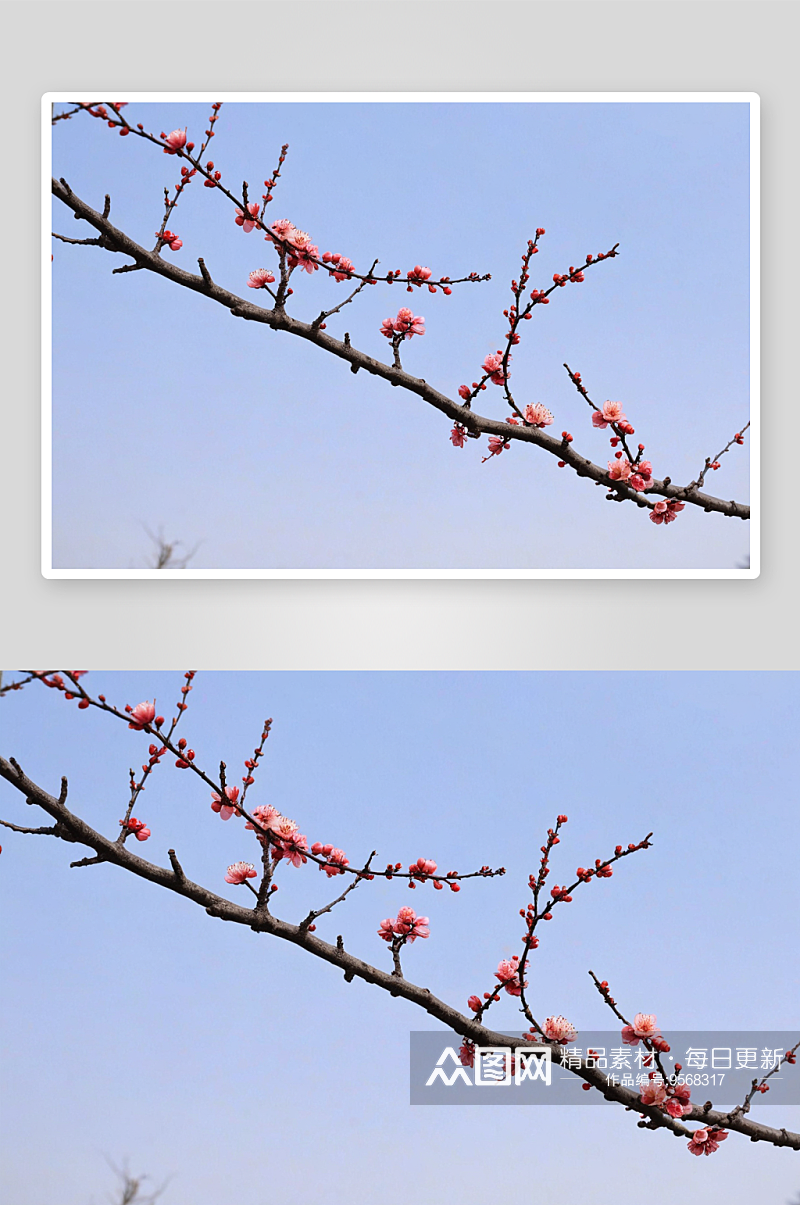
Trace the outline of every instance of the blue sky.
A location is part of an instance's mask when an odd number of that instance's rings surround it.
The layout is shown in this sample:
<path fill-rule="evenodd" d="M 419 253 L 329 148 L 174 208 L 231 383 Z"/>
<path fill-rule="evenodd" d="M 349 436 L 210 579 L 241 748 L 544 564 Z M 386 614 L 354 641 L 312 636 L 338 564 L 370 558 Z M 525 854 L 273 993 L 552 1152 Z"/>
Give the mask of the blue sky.
<path fill-rule="evenodd" d="M 329 331 L 384 359 L 388 351 L 379 322 L 409 300 L 426 319 L 426 335 L 404 347 L 405 366 L 452 396 L 501 341 L 509 288 L 527 239 L 538 225 L 547 228 L 531 284 L 545 288 L 557 272 L 619 241 L 621 254 L 538 309 L 514 355 L 512 383 L 521 399 L 543 401 L 555 414 L 554 430 L 572 430 L 577 448 L 602 464 L 609 448 L 560 366 L 565 360 L 582 372 L 591 397 L 622 399 L 658 475 L 689 481 L 749 415 L 749 113 L 746 104 L 228 104 L 223 106 L 212 156 L 233 188 L 245 177 L 258 196 L 284 141 L 291 147 L 271 210 L 309 231 L 322 249 L 347 254 L 363 269 L 378 255 L 383 270 L 426 264 L 437 274 L 493 273 L 492 282 L 456 288 L 450 298 L 376 287 L 329 323 Z M 733 568 L 748 553 L 748 526 L 689 508 L 668 528 L 655 528 L 636 507 L 608 505 L 597 487 L 557 467 L 552 457 L 519 447 L 482 466 L 485 447 L 452 448 L 445 417 L 303 343 L 233 319 L 219 307 L 144 273 L 111 276 L 117 260 L 90 247 L 54 247 L 54 567 L 66 568 L 143 567 L 150 548 L 144 525 L 199 547 L 194 568 Z M 54 171 L 97 208 L 110 191 L 113 221 L 148 246 L 160 222 L 162 186 L 175 184 L 178 161 L 81 116 L 54 128 Z M 223 197 L 193 184 L 169 224 L 185 243 L 175 261 L 192 271 L 203 254 L 215 280 L 241 292 L 251 268 L 270 265 L 270 252 L 257 232 L 243 235 Z M 205 128 L 208 105 L 132 104 L 126 114 L 157 132 L 188 124 L 190 137 Z M 749 496 L 747 448 L 730 453 L 707 487 L 730 499 Z M 347 286 L 308 277 L 296 288 L 293 313 L 308 319 Z M 83 233 L 56 202 L 53 228 L 74 237 Z M 504 418 L 499 389 L 481 395 L 486 411 Z"/>
<path fill-rule="evenodd" d="M 589 967 L 608 980 L 624 1011 L 655 1011 L 664 1030 L 798 1027 L 797 883 L 788 869 L 798 838 L 797 733 L 800 681 L 791 673 L 419 673 L 198 674 L 184 728 L 201 764 L 238 766 L 254 745 L 266 715 L 276 721 L 251 802 L 275 803 L 310 837 L 340 844 L 354 863 L 374 847 L 383 861 L 434 857 L 444 869 L 505 864 L 505 878 L 467 883 L 459 895 L 378 883 L 355 893 L 318 931 L 383 966 L 389 956 L 374 930 L 407 901 L 431 917 L 431 937 L 406 953 L 406 974 L 457 1005 L 487 986 L 499 959 L 516 951 L 521 907 L 542 834 L 559 811 L 569 816 L 553 877 L 654 830 L 653 848 L 620 864 L 611 880 L 588 885 L 547 929 L 531 976 L 533 1008 L 567 1015 L 578 1028 L 606 1028 L 609 1015 L 588 982 Z M 713 1159 L 695 1160 L 667 1134 L 643 1135 L 621 1109 L 412 1109 L 407 1102 L 408 1030 L 436 1026 L 416 1010 L 272 940 L 211 919 L 193 905 L 111 868 L 67 869 L 73 852 L 51 840 L 5 833 L 2 839 L 3 965 L 9 968 L 3 995 L 3 1194 L 18 1205 L 98 1203 L 112 1180 L 103 1156 L 163 1178 L 175 1174 L 164 1205 L 214 1205 L 235 1195 L 256 1204 L 381 1199 L 390 1205 L 418 1196 L 479 1203 L 500 1191 L 511 1205 L 571 1198 L 587 1189 L 599 1205 L 635 1205 L 645 1190 L 653 1205 L 684 1199 L 787 1202 L 800 1188 L 800 1171 L 793 1155 L 732 1137 Z M 3 750 L 50 790 L 68 774 L 73 808 L 110 834 L 123 813 L 128 766 L 139 764 L 148 739 L 46 690 L 3 698 Z M 164 764 L 137 810 L 153 830 L 143 853 L 157 861 L 174 845 L 189 875 L 223 892 L 227 863 L 252 856 L 243 828 L 219 822 L 193 778 Z M 121 705 L 152 697 L 169 716 L 181 674 L 91 673 L 85 683 Z M 289 919 L 333 893 L 309 867 L 283 874 L 277 911 Z M 20 823 L 36 822 L 16 793 L 2 785 L 2 817 Z M 757 1105 L 753 1117 L 798 1129 L 800 1112 Z M 516 1028 L 514 1002 L 503 997 L 497 1027 Z"/>

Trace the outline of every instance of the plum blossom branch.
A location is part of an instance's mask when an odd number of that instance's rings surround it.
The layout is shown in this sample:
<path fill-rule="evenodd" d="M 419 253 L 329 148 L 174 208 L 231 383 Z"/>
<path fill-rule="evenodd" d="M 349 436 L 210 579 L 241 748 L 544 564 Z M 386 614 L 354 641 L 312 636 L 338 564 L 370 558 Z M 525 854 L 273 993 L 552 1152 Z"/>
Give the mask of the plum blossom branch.
<path fill-rule="evenodd" d="M 250 814 L 244 806 L 272 726 L 272 718 L 264 722 L 259 743 L 244 763 L 243 789 L 226 784 L 226 762 L 220 762 L 219 781 L 215 782 L 198 764 L 195 751 L 185 738 L 173 739 L 178 722 L 188 706 L 186 699 L 191 690 L 196 671 L 186 671 L 175 716 L 165 731 L 165 717 L 156 713 L 156 701 L 147 700 L 134 707 L 128 705 L 122 710 L 110 703 L 104 694 L 90 695 L 80 680 L 87 671 L 34 671 L 25 679 L 59 691 L 67 702 L 76 701 L 79 709 L 95 708 L 125 723 L 127 727 L 156 737 L 158 742 L 149 746 L 150 761 L 141 767 L 146 777 L 168 752 L 176 757 L 175 768 L 192 771 L 212 792 L 211 809 L 226 820 L 235 815 L 245 820 L 261 844 L 264 873 L 261 888 L 262 905 L 267 891 L 276 889 L 270 886 L 274 869 L 269 856 L 291 857 L 294 864 L 313 862 L 330 877 L 340 874 L 353 875 L 357 881 L 363 878 L 404 879 L 411 888 L 429 881 L 437 891 L 447 886 L 454 893 L 459 892 L 462 881 L 474 878 L 488 878 L 505 875 L 505 867 L 493 868 L 486 865 L 475 871 L 437 873 L 437 862 L 421 857 L 404 872 L 400 862 L 387 864 L 386 869 L 363 871 L 352 868 L 340 849 L 317 842 L 309 849 L 305 838 L 296 833 L 297 826 L 272 807 L 256 807 Z M 117 843 L 122 845 L 129 834 L 143 842 L 151 835 L 150 829 L 132 817 L 133 806 L 144 787 L 138 785 L 130 770 L 131 798 Z M 13 682 L 6 689 L 15 689 Z"/>
<path fill-rule="evenodd" d="M 779 1071 L 784 1064 L 796 1065 L 796 1053 L 800 1046 L 800 1040 L 794 1046 L 785 1052 L 781 1059 L 776 1062 L 768 1073 L 760 1079 L 756 1078 L 752 1080 L 751 1087 L 741 1104 L 735 1107 L 728 1116 L 731 1118 L 748 1113 L 753 1099 L 756 1093 L 764 1093 L 769 1090 L 768 1080 Z"/>
<path fill-rule="evenodd" d="M 236 197 L 221 182 L 221 172 L 210 159 L 203 167 L 202 159 L 213 135 L 220 104 L 214 103 L 205 139 L 196 155 L 185 128 L 155 137 L 138 122 L 135 129 L 121 113 L 123 102 L 108 103 L 110 107 L 95 102 L 77 106 L 125 136 L 132 132 L 192 165 L 181 167 L 181 178 L 172 199 L 165 188 L 165 216 L 157 235 L 156 254 L 166 245 L 177 252 L 183 241 L 165 226 L 185 185 L 200 172 L 206 187 L 220 190 L 236 207 L 236 223 L 247 233 L 258 227 L 278 253 L 280 278 L 276 292 L 268 287 L 276 278 L 267 268 L 250 272 L 249 287 L 265 289 L 275 302 L 274 312 L 285 318 L 285 304 L 294 291 L 288 283 L 296 267 L 310 273 L 323 267 L 335 280 L 358 279 L 362 283 L 340 305 L 321 312 L 311 325 L 311 330 L 324 331 L 325 319 L 353 300 L 365 284 L 404 282 L 408 291 L 425 286 L 431 292 L 451 293 L 453 284 L 490 278 L 472 273 L 453 282 L 447 275 L 435 281 L 429 268 L 417 265 L 403 277 L 398 269 L 380 278 L 373 276 L 377 259 L 366 276 L 358 274 L 348 257 L 327 252 L 320 257 L 318 246 L 286 219 L 266 227 L 263 218 L 289 145 L 283 145 L 275 174 L 264 182 L 267 192 L 262 195 L 262 205 L 249 201 L 247 181 L 243 182 L 241 197 Z M 666 525 L 675 520 L 687 500 L 709 512 L 715 510 L 728 515 L 749 516 L 749 508 L 698 494 L 705 474 L 675 497 L 666 493 L 671 479 L 654 480 L 650 462 L 642 459 L 644 444 L 634 457 L 624 437 L 633 431 L 617 403 L 606 403 L 601 411 L 590 401 L 595 426 L 613 425 L 612 447 L 621 441 L 625 455 L 618 450 L 603 481 L 598 467 L 574 453 L 571 433 L 563 431 L 558 467 L 571 467 L 581 476 L 589 476 L 607 488 L 608 501 L 632 501 L 651 511 L 650 517 L 656 525 Z M 512 413 L 506 424 L 539 430 L 553 422 L 553 414 L 541 403 L 529 404 L 523 410 L 513 397 L 509 384 L 511 347 L 519 342 L 519 323 L 531 318 L 534 305 L 549 304 L 550 293 L 568 283 L 582 283 L 586 268 L 618 255 L 618 242 L 608 252 L 585 256 L 585 264 L 553 275 L 553 284 L 546 290 L 534 289 L 523 303 L 523 293 L 529 282 L 530 264 L 544 230 L 538 227 L 523 256 L 519 280 L 512 281 L 513 306 L 503 312 L 510 323 L 505 348 L 485 358 L 485 375 L 471 387 L 461 386 L 458 391 L 469 411 L 476 392 L 486 388 L 486 380 L 502 386 Z M 455 446 L 464 447 L 466 438 L 489 434 L 489 448 L 484 463 L 511 448 L 510 437 L 481 423 L 462 422 L 457 416 L 450 437 Z M 383 333 L 392 340 L 393 374 L 403 373 L 399 352 L 401 339 L 424 333 L 424 318 L 413 318 L 415 328 L 408 332 L 399 328 L 400 314 L 393 325 L 385 319 Z M 216 292 L 205 265 L 199 261 L 207 293 Z M 651 502 L 641 496 L 645 490 L 668 496 L 668 501 Z M 113 271 L 138 270 L 149 265 L 134 256 L 134 263 Z M 241 306 L 230 306 L 234 316 L 251 317 Z M 555 441 L 533 441 L 555 454 Z M 568 372 L 588 401 L 578 374 Z M 393 375 L 389 383 L 409 385 Z M 352 371 L 357 372 L 362 365 L 351 362 Z M 108 218 L 108 200 L 102 216 Z M 120 250 L 112 244 L 105 249 Z"/>
<path fill-rule="evenodd" d="M 641 507 L 649 507 L 649 501 L 622 481 L 610 481 L 608 471 L 576 452 L 568 440 L 553 438 L 537 425 L 513 425 L 479 415 L 435 389 L 424 380 L 392 365 L 386 364 L 357 349 L 348 339 L 341 342 L 319 328 L 290 316 L 278 304 L 272 310 L 255 305 L 217 284 L 195 275 L 147 251 L 76 195 L 65 181 L 53 179 L 53 194 L 75 213 L 107 237 L 104 249 L 129 256 L 144 267 L 181 286 L 200 293 L 228 309 L 233 316 L 260 323 L 311 342 L 348 363 L 353 371 L 363 370 L 396 386 L 401 386 L 447 416 L 469 436 L 489 435 L 504 442 L 515 441 L 534 444 L 573 469 L 578 476 L 592 480 Z M 679 488 L 666 478 L 662 481 L 654 479 L 648 487 L 648 495 L 657 494 L 667 499 L 690 504 L 731 517 L 749 519 L 750 505 L 717 498 L 695 489 Z"/>
<path fill-rule="evenodd" d="M 197 174 L 202 175 L 206 187 L 218 189 L 237 209 L 237 223 L 247 229 L 257 228 L 264 231 L 267 239 L 275 244 L 280 253 L 290 255 L 293 249 L 292 239 L 285 239 L 263 223 L 263 214 L 275 183 L 275 174 L 264 182 L 268 192 L 263 196 L 264 206 L 248 202 L 248 184 L 244 183 L 241 197 L 237 197 L 221 183 L 221 173 L 212 160 L 204 166 L 201 161 L 209 140 L 214 134 L 213 126 L 222 102 L 215 102 L 209 130 L 205 131 L 206 138 L 197 155 L 192 155 L 196 145 L 187 138 L 187 131 L 178 129 L 158 137 L 145 130 L 141 123 L 131 125 L 120 111 L 126 102 L 106 102 L 113 113 L 113 118 L 103 104 L 78 102 L 78 108 L 124 135 L 133 134 L 161 148 L 165 153 L 186 159 L 192 167 L 182 169 L 182 179 L 187 180 Z M 449 296 L 454 284 L 476 283 L 491 279 L 490 274 L 480 275 L 474 271 L 463 277 L 452 279 L 447 275 L 434 280 L 429 269 L 416 267 L 403 276 L 398 269 L 379 278 L 357 273 L 348 259 L 345 278 L 361 279 L 365 284 L 404 282 L 409 292 L 425 284 L 431 294 L 439 290 Z M 311 270 L 323 269 L 336 279 L 343 279 L 340 256 L 320 256 L 315 248 L 303 256 Z M 283 305 L 291 290 L 284 288 L 278 292 L 278 304 Z M 137 270 L 143 266 L 137 263 L 113 270 L 119 272 Z M 288 144 L 284 144 L 279 159 L 279 167 L 285 161 Z"/>
<path fill-rule="evenodd" d="M 104 836 L 66 806 L 68 786 L 64 778 L 57 798 L 29 777 L 15 759 L 0 758 L 0 776 L 31 805 L 39 807 L 53 820 L 61 838 L 93 850 L 93 859 L 107 862 L 165 888 L 203 907 L 208 915 L 289 941 L 341 970 L 348 981 L 356 977 L 418 1006 L 464 1038 L 466 1057 L 475 1045 L 509 1048 L 519 1043 L 516 1037 L 492 1031 L 482 1023 L 481 1007 L 469 1002 L 473 1017 L 464 1014 L 404 977 L 398 954 L 404 945 L 429 937 L 429 920 L 407 907 L 399 909 L 396 919 L 382 921 L 378 935 L 391 946 L 393 970 L 387 973 L 347 952 L 340 937 L 334 946 L 316 936 L 308 919 L 293 925 L 260 908 L 259 892 L 254 907 L 245 908 L 188 879 L 171 849 L 168 868 L 147 861 L 122 843 Z M 688 1139 L 692 1154 L 712 1153 L 730 1129 L 756 1140 L 800 1150 L 800 1135 L 751 1121 L 743 1109 L 730 1115 L 688 1104 L 688 1093 L 681 1084 L 652 1085 L 638 1094 L 612 1081 L 597 1067 L 586 1062 L 565 1063 L 561 1048 L 576 1036 L 573 1026 L 563 1016 L 548 1017 L 539 1032 L 552 1047 L 553 1059 L 609 1099 L 634 1111 L 641 1119 L 638 1124 L 650 1129 L 667 1128 Z M 623 1039 L 655 1044 L 659 1038 L 654 1017 L 637 1014 L 632 1025 L 623 1028 Z M 520 998 L 522 989 L 518 958 L 499 966 L 496 976 L 506 993 Z M 253 893 L 250 879 L 256 876 L 254 864 L 242 861 L 229 866 L 225 882 L 245 885 Z M 135 731 L 145 731 L 155 720 L 148 707 L 140 706 L 119 714 Z M 541 868 L 533 887 L 536 914 L 555 905 L 540 903 L 547 876 Z M 328 876 L 344 872 L 332 848 L 321 847 Z M 428 880 L 436 865 L 420 858 L 413 869 L 415 882 Z M 275 838 L 288 846 L 291 831 L 273 818 Z M 218 809 L 229 808 L 232 815 L 238 814 L 237 799 L 221 794 Z M 595 862 L 597 877 L 605 877 L 613 858 Z M 371 855 L 356 882 L 372 879 Z M 543 849 L 549 853 L 556 843 L 557 831 L 553 829 Z M 561 887 L 550 890 L 552 900 L 567 902 Z M 685 1126 L 686 1119 L 700 1121 L 702 1128 L 693 1132 Z M 615 860 L 635 850 L 617 848 Z M 80 706 L 86 693 L 77 696 L 67 689 Z M 793 1062 L 795 1047 L 785 1057 Z M 298 854 L 296 865 L 307 860 Z M 647 848 L 649 837 L 637 848 Z M 587 871 L 577 880 L 587 882 Z"/>
<path fill-rule="evenodd" d="M 689 484 L 685 489 L 701 488 L 704 483 L 706 474 L 709 470 L 717 470 L 720 466 L 720 458 L 729 451 L 734 444 L 742 446 L 744 442 L 744 434 L 750 426 L 749 420 L 740 431 L 735 434 L 721 450 L 712 458 L 707 456 L 703 469 L 696 480 Z"/>

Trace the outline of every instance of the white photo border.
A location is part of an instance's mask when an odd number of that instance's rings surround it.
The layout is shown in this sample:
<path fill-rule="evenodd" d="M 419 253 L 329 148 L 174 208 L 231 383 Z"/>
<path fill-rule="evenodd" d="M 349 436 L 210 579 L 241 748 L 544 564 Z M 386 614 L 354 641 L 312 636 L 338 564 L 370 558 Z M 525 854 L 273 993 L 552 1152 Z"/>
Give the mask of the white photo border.
<path fill-rule="evenodd" d="M 41 413 L 42 433 L 41 464 L 41 572 L 44 579 L 159 580 L 271 580 L 335 580 L 358 579 L 440 580 L 519 579 L 560 580 L 647 579 L 753 580 L 760 575 L 761 518 L 760 505 L 760 96 L 753 92 L 266 92 L 124 92 L 129 101 L 145 103 L 203 103 L 217 101 L 236 103 L 579 103 L 747 103 L 750 113 L 750 419 L 749 460 L 751 496 L 750 568 L 665 570 L 453 569 L 128 569 L 54 569 L 52 562 L 52 301 L 51 228 L 52 104 L 72 102 L 82 91 L 93 98 L 109 91 L 107 87 L 45 93 L 42 98 L 42 186 L 41 345 L 42 381 Z"/>

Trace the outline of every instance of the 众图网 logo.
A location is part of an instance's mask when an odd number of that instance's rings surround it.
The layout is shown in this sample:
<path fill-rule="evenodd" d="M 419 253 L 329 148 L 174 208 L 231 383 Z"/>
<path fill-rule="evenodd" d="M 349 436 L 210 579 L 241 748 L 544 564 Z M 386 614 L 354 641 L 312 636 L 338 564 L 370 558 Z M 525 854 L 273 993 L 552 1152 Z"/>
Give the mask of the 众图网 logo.
<path fill-rule="evenodd" d="M 551 1052 L 548 1046 L 529 1046 L 501 1047 L 475 1047 L 472 1053 L 471 1064 L 464 1062 L 454 1047 L 448 1047 L 442 1052 L 424 1086 L 429 1087 L 440 1081 L 448 1088 L 456 1083 L 472 1086 L 519 1086 L 526 1082 L 540 1081 L 549 1087 L 551 1080 Z"/>

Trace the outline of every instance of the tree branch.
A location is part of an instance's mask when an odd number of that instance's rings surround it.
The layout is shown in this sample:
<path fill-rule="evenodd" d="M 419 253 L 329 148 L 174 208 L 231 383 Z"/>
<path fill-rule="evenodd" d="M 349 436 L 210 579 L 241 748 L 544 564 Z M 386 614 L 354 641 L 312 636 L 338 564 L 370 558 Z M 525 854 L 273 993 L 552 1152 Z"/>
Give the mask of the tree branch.
<path fill-rule="evenodd" d="M 641 494 L 622 482 L 610 479 L 606 468 L 597 465 L 573 450 L 572 445 L 532 426 L 514 426 L 502 421 L 483 417 L 436 390 L 425 381 L 394 365 L 388 365 L 354 348 L 349 341 L 337 340 L 315 325 L 289 316 L 281 303 L 270 309 L 256 305 L 202 276 L 196 276 L 142 247 L 75 194 L 63 178 L 52 179 L 52 193 L 78 216 L 103 235 L 105 249 L 130 256 L 134 261 L 126 270 L 147 269 L 179 285 L 208 297 L 229 310 L 233 316 L 263 324 L 306 340 L 350 364 L 352 371 L 364 370 L 417 396 L 474 435 L 485 434 L 501 437 L 505 441 L 532 443 L 571 467 L 581 477 L 585 477 L 612 491 L 617 498 L 631 501 L 644 508 L 651 505 Z M 704 510 L 742 519 L 750 518 L 749 505 L 708 495 L 693 487 L 678 488 L 667 478 L 661 481 L 654 479 L 647 492 L 648 498 L 656 495 L 689 503 Z"/>
<path fill-rule="evenodd" d="M 434 996 L 430 990 L 411 983 L 396 971 L 387 973 L 347 953 L 340 938 L 334 946 L 313 935 L 304 925 L 294 925 L 259 910 L 241 907 L 186 878 L 173 867 L 168 869 L 149 862 L 100 834 L 66 807 L 65 779 L 58 799 L 30 779 L 13 759 L 0 758 L 0 776 L 32 803 L 40 807 L 62 827 L 68 840 L 79 841 L 95 851 L 98 859 L 106 861 L 184 897 L 203 907 L 210 916 L 248 927 L 292 943 L 343 971 L 347 981 L 356 977 L 420 1007 L 426 1013 L 476 1045 L 512 1048 L 520 1044 L 519 1038 L 493 1031 Z M 568 1069 L 591 1086 L 601 1091 L 604 1097 L 638 1113 L 644 1120 L 638 1123 L 652 1129 L 667 1128 L 679 1137 L 692 1137 L 684 1122 L 673 1118 L 654 1107 L 645 1106 L 636 1092 L 611 1082 L 599 1069 L 582 1062 L 574 1067 L 572 1058 Z M 800 1150 L 800 1134 L 755 1123 L 741 1113 L 726 1113 L 696 1105 L 684 1119 L 739 1132 L 752 1140 Z M 563 1049 L 557 1042 L 551 1046 L 554 1062 L 563 1066 Z"/>

